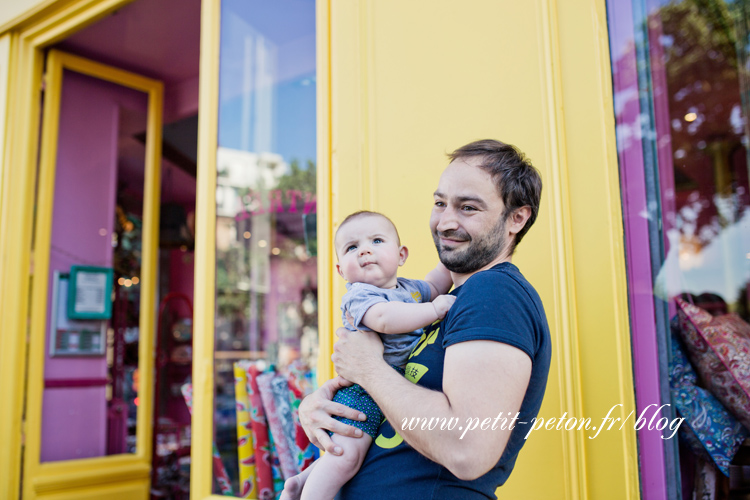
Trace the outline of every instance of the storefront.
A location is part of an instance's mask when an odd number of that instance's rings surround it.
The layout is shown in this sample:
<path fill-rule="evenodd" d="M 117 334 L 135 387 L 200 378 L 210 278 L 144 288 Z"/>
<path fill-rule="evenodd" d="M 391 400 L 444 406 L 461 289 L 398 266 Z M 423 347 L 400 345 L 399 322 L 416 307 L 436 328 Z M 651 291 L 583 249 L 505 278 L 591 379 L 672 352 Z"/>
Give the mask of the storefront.
<path fill-rule="evenodd" d="M 553 362 L 541 418 L 589 418 L 598 429 L 606 416 L 624 422 L 604 430 L 544 427 L 531 435 L 500 498 L 677 499 L 691 487 L 685 475 L 696 468 L 667 430 L 635 425 L 636 416 L 676 418 L 669 403 L 669 321 L 677 294 L 707 292 L 680 284 L 691 273 L 720 275 L 722 289 L 747 287 L 748 230 L 742 230 L 748 195 L 746 149 L 744 48 L 727 65 L 703 68 L 717 80 L 695 80 L 672 53 L 682 26 L 699 26 L 704 12 L 734 20 L 727 39 L 747 46 L 746 14 L 737 3 L 702 11 L 686 0 L 666 4 L 591 0 L 512 2 L 281 0 L 26 0 L 0 7 L 0 333 L 0 470 L 7 471 L 0 498 L 115 499 L 241 497 L 275 485 L 271 469 L 260 465 L 265 435 L 278 451 L 278 479 L 304 466 L 316 454 L 294 427 L 295 408 L 304 393 L 333 374 L 330 356 L 344 283 L 336 273 L 331 234 L 347 214 L 359 209 L 381 210 L 394 220 L 411 255 L 402 275 L 423 277 L 437 259 L 427 225 L 433 191 L 449 151 L 478 138 L 493 137 L 518 145 L 542 172 L 544 191 L 540 217 L 513 259 L 542 296 L 553 336 Z M 711 116 L 689 93 L 701 86 L 713 87 L 721 116 Z M 709 267 L 687 262 L 713 239 L 722 240 Z M 747 292 L 743 301 L 731 299 L 727 310 L 747 319 Z M 713 162 L 714 174 L 701 177 L 702 163 Z M 264 411 L 270 430 L 253 428 Z M 655 294 L 656 282 L 673 288 Z M 718 52 L 732 45 L 722 38 Z"/>
<path fill-rule="evenodd" d="M 744 366 L 745 338 L 749 333 L 750 250 L 748 163 L 748 26 L 750 12 L 746 2 L 608 1 L 610 48 L 628 274 L 636 399 L 638 410 L 657 400 L 670 403 L 672 415 L 683 417 L 692 438 L 659 443 L 658 435 L 639 432 L 642 485 L 662 483 L 670 499 L 695 491 L 698 498 L 744 498 L 748 493 L 748 433 L 750 409 L 729 395 L 747 393 L 748 383 L 737 367 Z"/>

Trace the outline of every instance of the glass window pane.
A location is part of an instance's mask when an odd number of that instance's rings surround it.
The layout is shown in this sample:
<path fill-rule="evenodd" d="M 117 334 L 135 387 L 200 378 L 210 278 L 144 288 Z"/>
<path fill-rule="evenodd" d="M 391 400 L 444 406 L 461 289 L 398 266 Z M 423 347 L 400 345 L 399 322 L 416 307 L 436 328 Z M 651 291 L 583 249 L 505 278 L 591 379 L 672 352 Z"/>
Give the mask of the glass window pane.
<path fill-rule="evenodd" d="M 648 0 L 608 1 L 618 149 L 623 200 L 638 411 L 657 401 L 676 404 L 677 395 L 670 391 L 671 348 L 683 345 L 679 327 L 671 321 L 677 313 L 676 298 L 680 297 L 717 318 L 735 312 L 738 321 L 750 328 L 750 188 L 748 184 L 748 159 L 750 140 L 747 123 L 750 85 L 748 62 L 750 7 L 745 1 Z M 659 437 L 639 432 L 642 484 L 653 484 L 649 475 L 660 465 L 662 447 L 666 447 L 666 470 L 682 466 L 682 474 L 693 475 L 685 463 L 669 463 L 678 456 L 676 443 L 659 443 Z M 671 498 L 679 486 L 674 481 L 668 485 Z M 731 440 L 734 436 L 727 432 L 722 439 Z M 681 448 L 679 457 L 690 452 Z M 659 382 L 652 376 L 659 372 Z M 683 488 L 693 488 L 684 481 Z"/>
<path fill-rule="evenodd" d="M 226 0 L 222 1 L 217 199 L 215 377 L 215 437 L 221 467 L 214 467 L 216 491 L 230 489 L 238 496 L 250 489 L 281 487 L 282 479 L 308 462 L 313 448 L 295 440 L 294 412 L 302 393 L 311 390 L 317 356 L 316 142 L 315 2 L 311 0 L 289 0 L 270 2 L 255 0 Z M 254 466 L 248 465 L 257 448 L 271 446 L 271 464 L 257 459 Z M 260 422 L 259 411 L 267 414 L 266 426 L 252 427 Z"/>

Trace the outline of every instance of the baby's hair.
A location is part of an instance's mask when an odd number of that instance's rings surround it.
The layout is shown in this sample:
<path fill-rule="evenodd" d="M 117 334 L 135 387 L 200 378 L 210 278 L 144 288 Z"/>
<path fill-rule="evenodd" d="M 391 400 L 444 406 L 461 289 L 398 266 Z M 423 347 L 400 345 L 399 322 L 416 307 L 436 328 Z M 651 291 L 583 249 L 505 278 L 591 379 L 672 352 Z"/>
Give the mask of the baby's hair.
<path fill-rule="evenodd" d="M 337 230 L 334 238 L 345 224 L 355 219 L 366 216 L 377 216 L 381 217 L 385 219 L 391 224 L 393 228 L 396 233 L 398 246 L 400 246 L 400 237 L 397 229 L 394 223 L 385 215 L 381 213 L 372 211 L 362 210 L 353 213 L 349 215 L 342 221 Z"/>

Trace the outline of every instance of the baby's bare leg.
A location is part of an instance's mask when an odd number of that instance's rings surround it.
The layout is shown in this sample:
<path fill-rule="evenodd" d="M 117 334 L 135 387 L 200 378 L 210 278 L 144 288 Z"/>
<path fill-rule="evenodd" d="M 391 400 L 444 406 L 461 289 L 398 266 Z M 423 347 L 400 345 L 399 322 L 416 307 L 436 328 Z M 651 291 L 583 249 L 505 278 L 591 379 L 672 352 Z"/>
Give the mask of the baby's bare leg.
<path fill-rule="evenodd" d="M 353 438 L 333 434 L 332 440 L 343 449 L 343 454 L 339 456 L 328 453 L 324 454 L 320 459 L 316 461 L 314 471 L 308 476 L 303 488 L 301 498 L 303 500 L 326 500 L 333 499 L 341 487 L 357 473 L 372 442 L 372 437 L 366 434 L 361 438 Z"/>
<path fill-rule="evenodd" d="M 302 472 L 286 480 L 284 484 L 284 488 L 279 499 L 280 500 L 300 500 L 301 494 L 307 478 L 320 460 L 320 458 L 314 462 Z"/>

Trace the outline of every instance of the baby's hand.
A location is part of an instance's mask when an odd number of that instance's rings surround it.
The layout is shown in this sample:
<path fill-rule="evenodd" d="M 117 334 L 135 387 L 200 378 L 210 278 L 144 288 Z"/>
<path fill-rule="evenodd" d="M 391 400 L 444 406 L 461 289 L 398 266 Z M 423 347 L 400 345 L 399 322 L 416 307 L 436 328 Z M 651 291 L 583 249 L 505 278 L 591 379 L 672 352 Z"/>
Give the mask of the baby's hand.
<path fill-rule="evenodd" d="M 432 304 L 435 309 L 438 319 L 443 319 L 455 301 L 456 300 L 456 296 L 445 294 L 447 295 L 441 295 L 435 298 L 432 302 Z"/>

